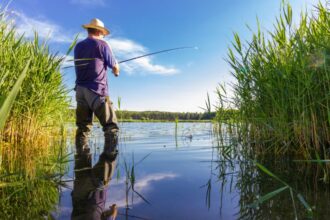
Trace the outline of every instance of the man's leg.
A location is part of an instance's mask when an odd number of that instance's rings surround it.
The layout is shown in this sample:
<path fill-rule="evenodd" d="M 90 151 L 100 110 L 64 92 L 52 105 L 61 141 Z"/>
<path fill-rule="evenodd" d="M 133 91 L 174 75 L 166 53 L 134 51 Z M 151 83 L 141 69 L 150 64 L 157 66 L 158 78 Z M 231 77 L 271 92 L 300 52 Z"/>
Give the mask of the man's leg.
<path fill-rule="evenodd" d="M 89 107 L 87 101 L 85 100 L 83 88 L 81 87 L 77 87 L 76 90 L 77 109 L 76 110 L 76 123 L 77 127 L 75 140 L 76 148 L 78 154 L 82 153 L 84 150 L 88 150 L 89 149 L 88 144 L 88 136 L 89 136 L 92 125 L 93 117 L 93 112 Z"/>
<path fill-rule="evenodd" d="M 104 135 L 105 139 L 104 148 L 104 152 L 109 156 L 115 156 L 117 153 L 118 138 L 118 134 L 119 128 L 115 112 L 109 99 L 104 97 L 100 97 L 95 105 L 95 109 L 93 109 L 95 114 L 103 127 Z"/>

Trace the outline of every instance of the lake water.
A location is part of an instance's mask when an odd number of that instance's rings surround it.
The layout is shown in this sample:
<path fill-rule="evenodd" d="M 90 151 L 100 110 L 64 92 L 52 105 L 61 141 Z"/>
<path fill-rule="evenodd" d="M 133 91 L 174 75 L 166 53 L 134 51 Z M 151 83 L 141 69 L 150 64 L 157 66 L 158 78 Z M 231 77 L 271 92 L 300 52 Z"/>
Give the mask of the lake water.
<path fill-rule="evenodd" d="M 193 220 L 210 219 L 295 219 L 294 205 L 298 217 L 304 219 L 308 216 L 305 208 L 296 196 L 300 192 L 315 210 L 314 219 L 326 219 L 330 215 L 329 202 L 330 195 L 327 187 L 320 187 L 316 189 L 313 180 L 304 182 L 302 177 L 298 180 L 288 173 L 285 168 L 273 167 L 274 172 L 282 172 L 282 177 L 286 178 L 293 190 L 294 206 L 288 190 L 284 191 L 257 208 L 252 208 L 251 204 L 259 197 L 284 186 L 283 184 L 266 175 L 257 168 L 254 163 L 241 153 L 242 148 L 235 139 L 225 140 L 221 143 L 213 133 L 213 125 L 209 123 L 179 123 L 177 129 L 175 123 L 121 123 L 120 141 L 118 146 L 119 152 L 112 178 L 107 188 L 105 209 L 115 203 L 118 208 L 118 213 L 117 219 L 179 219 L 189 219 Z M 71 194 L 74 183 L 69 181 L 75 179 L 73 154 L 71 154 L 71 161 L 68 166 L 68 172 L 65 178 L 68 182 L 67 188 L 62 188 L 58 211 L 52 215 L 57 219 L 70 219 L 72 211 L 72 201 Z M 95 124 L 90 140 L 92 165 L 99 162 L 103 146 L 103 132 L 99 126 Z M 132 188 L 127 188 L 132 183 L 124 184 L 128 173 L 125 173 L 125 163 L 131 172 L 134 163 L 134 193 Z M 73 141 L 68 140 L 68 151 L 74 153 Z"/>

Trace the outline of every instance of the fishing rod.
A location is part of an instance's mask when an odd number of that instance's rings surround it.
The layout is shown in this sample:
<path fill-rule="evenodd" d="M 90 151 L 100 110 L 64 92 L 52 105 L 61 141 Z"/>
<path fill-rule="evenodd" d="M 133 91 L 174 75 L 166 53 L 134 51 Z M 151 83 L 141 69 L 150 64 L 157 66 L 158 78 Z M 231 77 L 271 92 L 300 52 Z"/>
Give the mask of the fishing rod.
<path fill-rule="evenodd" d="M 180 47 L 168 49 L 163 50 L 150 53 L 143 55 L 142 55 L 135 57 L 124 60 L 118 62 L 119 64 L 127 62 L 138 59 L 145 57 L 150 56 L 161 53 L 163 53 L 176 50 L 189 49 L 193 49 L 198 50 L 198 47 L 194 46 L 196 47 Z M 93 60 L 90 58 L 86 58 L 82 59 L 73 59 L 68 61 L 78 61 L 89 60 Z M 77 65 L 71 66 L 63 67 L 63 69 L 68 68 L 74 67 L 77 66 L 81 66 L 88 65 L 88 63 L 86 63 L 84 64 Z"/>
<path fill-rule="evenodd" d="M 119 64 L 122 63 L 130 61 L 144 57 L 145 57 L 161 53 L 177 50 L 188 49 L 196 49 L 197 51 L 198 47 L 176 47 L 178 48 L 173 48 L 159 51 L 150 53 L 148 54 L 143 55 L 139 56 L 124 60 L 118 62 Z"/>

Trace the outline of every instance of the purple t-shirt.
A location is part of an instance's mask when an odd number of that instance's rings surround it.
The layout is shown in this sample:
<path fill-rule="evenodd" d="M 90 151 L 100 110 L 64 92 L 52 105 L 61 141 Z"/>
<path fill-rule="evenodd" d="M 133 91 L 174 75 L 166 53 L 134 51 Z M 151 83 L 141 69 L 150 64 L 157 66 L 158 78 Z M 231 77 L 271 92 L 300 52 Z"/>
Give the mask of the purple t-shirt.
<path fill-rule="evenodd" d="M 116 65 L 117 62 L 113 54 L 111 49 L 108 44 L 104 41 L 99 39 L 89 38 L 84 39 L 86 40 L 81 41 L 75 46 L 74 53 L 74 59 L 86 59 L 82 60 L 75 61 L 76 81 L 76 85 L 88 88 L 92 91 L 101 96 L 108 96 L 107 68 L 107 67 L 111 68 Z"/>

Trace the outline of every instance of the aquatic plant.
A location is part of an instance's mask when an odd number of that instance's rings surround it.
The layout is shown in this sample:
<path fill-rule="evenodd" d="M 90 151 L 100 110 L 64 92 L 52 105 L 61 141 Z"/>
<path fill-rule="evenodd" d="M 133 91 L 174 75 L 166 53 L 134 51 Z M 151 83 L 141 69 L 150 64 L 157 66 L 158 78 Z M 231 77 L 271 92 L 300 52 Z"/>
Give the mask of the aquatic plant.
<path fill-rule="evenodd" d="M 217 92 L 219 102 L 217 112 L 219 149 L 223 149 L 228 144 L 228 140 L 236 140 L 239 145 L 233 145 L 233 149 L 241 149 L 244 159 L 237 158 L 241 170 L 237 174 L 239 183 L 235 186 L 240 192 L 240 219 L 262 218 L 263 219 L 274 218 L 274 213 L 285 210 L 292 214 L 294 219 L 322 215 L 318 212 L 323 208 L 324 202 L 320 202 L 320 194 L 327 192 L 322 184 L 329 183 L 330 132 L 330 71 L 330 17 L 329 8 L 320 2 L 311 13 L 301 13 L 299 24 L 293 25 L 291 6 L 283 1 L 282 12 L 276 22 L 272 31 L 267 34 L 261 31 L 259 21 L 257 32 L 252 32 L 252 40 L 243 43 L 238 34 L 234 33 L 234 41 L 228 52 L 228 62 L 232 69 L 232 73 L 236 80 L 232 88 L 235 96 L 229 100 L 225 88 L 219 85 Z M 227 175 L 226 165 L 234 162 L 226 159 L 225 154 L 220 152 L 219 169 L 220 182 L 225 182 L 224 175 Z M 274 190 L 273 180 L 282 183 L 281 187 Z M 227 117 L 226 110 L 234 109 L 235 114 Z M 268 175 L 271 179 L 262 178 L 260 171 Z M 288 203 L 289 207 L 284 207 L 279 201 Z M 267 169 L 269 162 L 274 172 Z M 293 162 L 293 158 L 300 159 Z M 257 208 L 261 205 L 266 208 Z M 252 163 L 248 161 L 259 161 Z"/>
<path fill-rule="evenodd" d="M 205 102 L 205 107 L 200 107 L 201 109 L 205 111 L 205 112 L 210 114 L 211 113 L 212 105 L 210 99 L 209 93 L 207 91 L 207 96 Z"/>
<path fill-rule="evenodd" d="M 178 128 L 179 120 L 177 116 L 175 119 L 175 135 L 174 133 L 175 139 L 175 144 L 177 148 L 178 146 Z"/>
<path fill-rule="evenodd" d="M 1 172 L 0 177 L 0 217 L 6 219 L 47 219 L 51 218 L 51 211 L 56 211 L 56 206 L 55 206 L 59 199 L 59 186 L 63 184 L 62 180 L 67 168 L 67 160 L 66 147 L 63 140 L 65 137 L 61 138 L 57 138 L 53 142 L 52 151 L 45 154 L 30 162 L 29 167 L 19 170 L 15 169 L 17 172 L 9 173 Z M 33 177 L 24 175 L 33 167 Z M 24 158 L 22 158 L 15 164 L 24 163 Z"/>
<path fill-rule="evenodd" d="M 125 189 L 126 207 L 126 211 L 128 211 L 129 207 L 129 202 L 128 198 L 131 190 L 132 201 L 133 199 L 134 194 L 135 194 L 148 204 L 150 204 L 150 202 L 140 193 L 135 189 L 136 177 L 135 173 L 136 167 L 137 166 L 147 158 L 151 153 L 148 154 L 141 159 L 137 162 L 134 161 L 134 153 L 132 153 L 132 159 L 131 163 L 128 162 L 124 156 L 123 164 L 124 162 L 125 181 Z"/>
<path fill-rule="evenodd" d="M 26 76 L 26 73 L 30 63 L 30 61 L 28 61 L 23 71 L 16 82 L 14 86 L 10 92 L 7 96 L 8 97 L 0 97 L 0 129 L 4 128 L 5 122 L 8 116 L 12 106 L 18 93 L 20 88 L 23 81 Z"/>
<path fill-rule="evenodd" d="M 220 212 L 225 211 L 222 208 L 224 202 L 229 200 L 223 197 L 232 195 L 226 195 L 226 191 L 235 192 L 239 192 L 239 211 L 236 216 L 237 219 L 252 219 L 287 218 L 291 219 L 322 218 L 328 214 L 323 211 L 328 204 L 328 185 L 323 186 L 323 182 L 318 182 L 319 178 L 317 174 L 321 170 L 316 167 L 312 169 L 307 169 L 299 163 L 307 161 L 292 161 L 290 157 L 272 158 L 263 159 L 263 164 L 256 162 L 258 157 L 251 148 L 247 150 L 237 139 L 226 132 L 222 132 L 222 138 L 218 132 L 216 137 L 221 139 L 216 141 L 219 145 L 213 149 L 215 152 L 212 156 L 212 160 L 202 162 L 211 162 L 210 180 L 204 185 L 206 198 L 205 203 L 209 209 L 211 205 L 211 197 L 215 196 L 214 190 L 219 190 L 220 194 Z M 291 175 L 295 172 L 300 175 Z M 313 172 L 300 172 L 309 170 Z M 324 161 L 314 161 L 319 163 Z"/>
<path fill-rule="evenodd" d="M 274 25 L 274 30 L 270 31 L 268 35 L 261 31 L 259 23 L 257 32 L 253 34 L 251 41 L 243 43 L 238 34 L 234 34 L 234 42 L 228 52 L 228 62 L 232 69 L 232 73 L 236 80 L 233 90 L 235 96 L 232 101 L 235 108 L 239 110 L 238 118 L 240 130 L 243 140 L 247 143 L 256 143 L 252 146 L 258 147 L 259 152 L 271 152 L 277 154 L 292 154 L 301 156 L 307 159 L 312 159 L 316 151 L 322 159 L 329 158 L 330 140 L 330 18 L 329 8 L 319 2 L 312 14 L 302 13 L 298 24 L 294 25 L 292 19 L 292 10 L 289 4 L 283 3 L 282 12 Z"/>
<path fill-rule="evenodd" d="M 25 40 L 24 35 L 18 35 L 13 22 L 9 19 L 4 11 L 0 13 L 0 38 L 1 42 L 0 49 L 0 95 L 2 99 L 6 98 L 2 106 L 6 110 L 3 114 L 7 116 L 7 121 L 5 117 L 1 117 L 1 120 L 4 124 L 4 128 L 0 130 L 0 153 L 1 157 L 0 166 L 0 173 L 5 172 L 10 173 L 30 167 L 26 175 L 33 175 L 35 173 L 30 165 L 35 158 L 48 153 L 51 137 L 61 133 L 61 124 L 64 122 L 69 103 L 67 92 L 62 82 L 62 76 L 60 72 L 60 67 L 65 57 L 50 53 L 46 41 L 40 42 L 36 32 L 33 41 Z M 2 164 L 1 161 L 8 161 Z"/>
<path fill-rule="evenodd" d="M 65 57 L 50 53 L 46 41 L 40 42 L 36 32 L 33 40 L 29 40 L 18 34 L 13 23 L 7 16 L 5 9 L 0 9 L 0 38 L 1 42 L 0 49 L 0 104 L 1 108 L 0 131 L 0 217 L 7 219 L 41 219 L 50 216 L 49 211 L 54 209 L 59 196 L 58 186 L 65 170 L 64 147 L 66 130 L 63 123 L 69 104 L 67 92 L 62 83 L 62 76 L 60 72 L 61 64 Z"/>
<path fill-rule="evenodd" d="M 313 211 L 311 207 L 306 201 L 304 197 L 299 193 L 294 190 L 292 186 L 287 183 L 283 180 L 273 173 L 271 171 L 261 164 L 255 161 L 254 162 L 259 169 L 269 176 L 273 178 L 285 186 L 281 187 L 260 197 L 253 203 L 250 206 L 254 208 L 258 207 L 259 205 L 272 198 L 280 193 L 284 191 L 289 191 L 292 202 L 295 219 L 298 219 L 297 208 L 295 202 L 294 195 L 295 193 L 298 199 L 305 208 L 309 217 L 313 217 Z"/>

